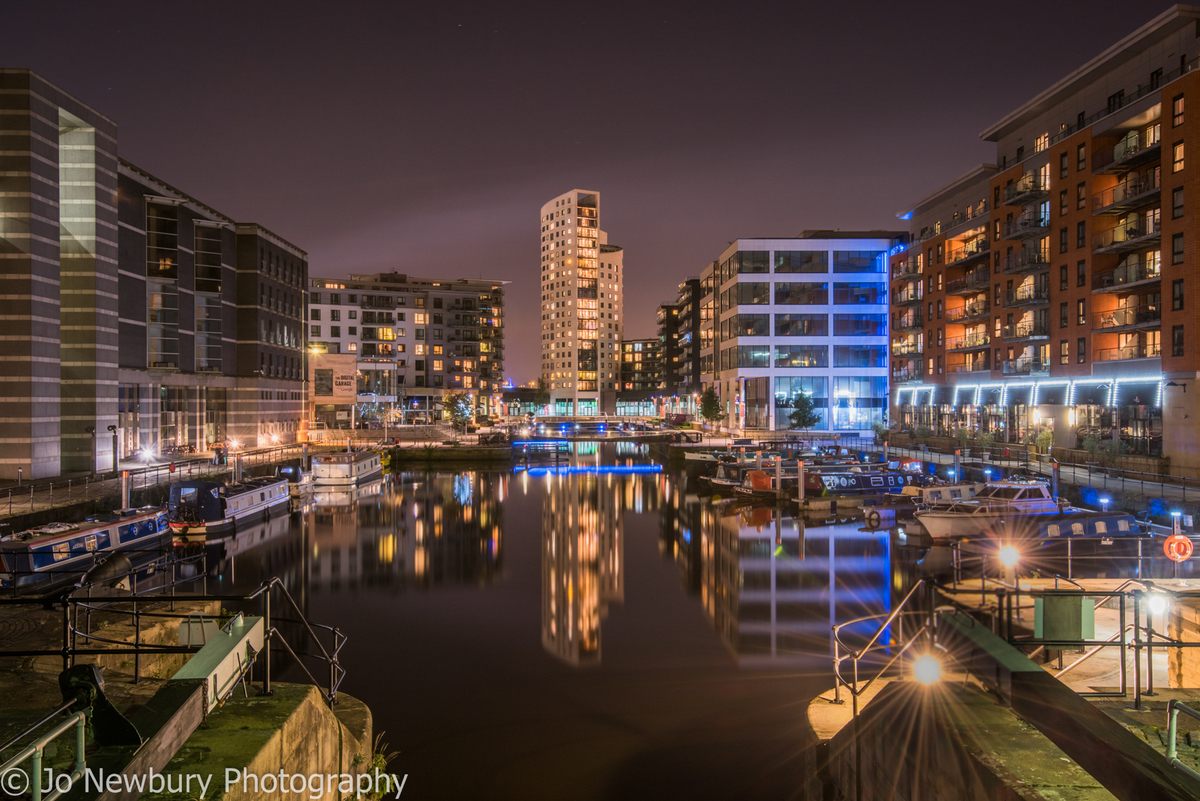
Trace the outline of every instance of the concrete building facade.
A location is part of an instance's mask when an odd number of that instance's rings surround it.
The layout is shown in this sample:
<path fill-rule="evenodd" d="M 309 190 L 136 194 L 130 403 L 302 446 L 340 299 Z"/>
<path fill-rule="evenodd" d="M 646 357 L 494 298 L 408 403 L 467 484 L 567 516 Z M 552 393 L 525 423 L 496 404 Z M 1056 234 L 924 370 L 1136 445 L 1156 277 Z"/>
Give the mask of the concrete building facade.
<path fill-rule="evenodd" d="M 589 416 L 615 409 L 615 395 L 619 381 L 624 266 L 622 248 L 608 243 L 606 233 L 600 229 L 600 193 L 577 189 L 554 198 L 542 207 L 540 223 L 541 251 L 541 375 L 550 389 L 552 415 Z"/>
<path fill-rule="evenodd" d="M 28 70 L 0 69 L 0 182 L 0 255 L 6 267 L 0 275 L 5 311 L 0 333 L 7 345 L 0 362 L 6 389 L 2 403 L 0 478 L 39 478 L 112 466 L 114 439 L 120 458 L 141 450 L 206 449 L 210 443 L 238 439 L 251 446 L 271 437 L 293 442 L 303 419 L 303 313 L 307 260 L 303 251 L 258 226 L 239 224 L 117 156 L 117 127 L 111 120 Z M 241 287 L 273 286 L 271 310 L 252 302 L 246 313 L 269 323 L 266 336 L 244 338 L 238 327 Z"/>

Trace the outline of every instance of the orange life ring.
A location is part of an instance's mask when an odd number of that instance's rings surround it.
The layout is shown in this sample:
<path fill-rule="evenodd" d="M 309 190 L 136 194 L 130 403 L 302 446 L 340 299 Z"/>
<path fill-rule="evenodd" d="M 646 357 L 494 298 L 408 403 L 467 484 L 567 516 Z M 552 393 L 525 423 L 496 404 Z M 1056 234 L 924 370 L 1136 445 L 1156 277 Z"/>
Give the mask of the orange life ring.
<path fill-rule="evenodd" d="M 1189 538 L 1181 534 L 1175 534 L 1170 536 L 1165 540 L 1163 548 L 1167 557 L 1176 562 L 1181 562 L 1190 558 L 1193 552 L 1193 543 Z"/>

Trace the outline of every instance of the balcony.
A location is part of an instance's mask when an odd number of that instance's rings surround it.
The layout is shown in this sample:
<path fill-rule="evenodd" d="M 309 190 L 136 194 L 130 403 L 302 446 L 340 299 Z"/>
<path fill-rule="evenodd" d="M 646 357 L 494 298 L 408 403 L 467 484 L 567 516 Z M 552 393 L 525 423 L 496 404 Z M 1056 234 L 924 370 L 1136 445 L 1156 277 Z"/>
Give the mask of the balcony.
<path fill-rule="evenodd" d="M 1038 213 L 1025 213 L 1005 223 L 1003 237 L 1007 240 L 1021 240 L 1046 236 L 1049 232 L 1049 220 Z"/>
<path fill-rule="evenodd" d="M 1012 290 L 1006 291 L 1003 306 L 1007 308 L 1023 308 L 1049 305 L 1049 287 L 1045 285 L 1027 284 Z"/>
<path fill-rule="evenodd" d="M 1143 173 L 1129 176 L 1116 185 L 1093 196 L 1093 213 L 1100 215 L 1108 215 L 1119 214 L 1154 202 L 1161 197 L 1160 168 L 1154 168 Z"/>
<path fill-rule="evenodd" d="M 893 356 L 921 355 L 923 349 L 917 341 L 904 341 L 906 342 L 893 343 L 891 347 L 891 352 Z"/>
<path fill-rule="evenodd" d="M 892 306 L 907 306 L 920 302 L 922 298 L 922 294 L 919 288 L 913 288 L 909 288 L 898 292 L 893 295 Z"/>
<path fill-rule="evenodd" d="M 922 274 L 923 270 L 917 266 L 916 259 L 911 257 L 901 262 L 897 263 L 893 268 L 891 275 L 891 280 L 896 280 L 907 277 L 914 277 Z"/>
<path fill-rule="evenodd" d="M 946 339 L 946 351 L 958 352 L 988 348 L 992 338 L 987 334 L 974 333 L 959 337 Z"/>
<path fill-rule="evenodd" d="M 1093 158 L 1093 172 L 1099 174 L 1124 172 L 1142 164 L 1147 163 L 1158 158 L 1161 152 L 1160 125 L 1156 124 L 1142 130 L 1131 132 L 1113 147 L 1096 153 Z"/>
<path fill-rule="evenodd" d="M 1157 243 L 1161 238 L 1161 225 L 1158 215 L 1153 216 L 1144 216 L 1121 223 L 1111 229 L 1099 233 L 1094 236 L 1094 253 L 1120 253 Z"/>
<path fill-rule="evenodd" d="M 946 295 L 977 294 L 988 290 L 990 286 L 990 271 L 985 268 L 975 270 L 962 277 L 948 281 L 946 285 Z"/>
<path fill-rule="evenodd" d="M 980 258 L 985 258 L 990 251 L 990 242 L 986 235 L 975 238 L 962 243 L 949 243 L 946 254 L 946 266 L 963 265 Z"/>
<path fill-rule="evenodd" d="M 1049 253 L 1039 248 L 1023 248 L 1015 252 L 1006 255 L 1003 262 L 1003 273 L 1008 274 L 1017 274 L 1045 270 L 1049 268 Z"/>
<path fill-rule="evenodd" d="M 1012 360 L 1004 360 L 1002 369 L 1003 375 L 1009 376 L 1042 375 L 1049 373 L 1049 362 L 1036 358 L 1019 358 Z"/>
<path fill-rule="evenodd" d="M 959 361 L 952 360 L 948 361 L 947 368 L 947 372 L 955 374 L 972 373 L 990 373 L 991 369 L 985 353 L 973 358 L 968 357 Z"/>
<path fill-rule="evenodd" d="M 961 307 L 947 310 L 945 314 L 945 319 L 947 323 L 963 323 L 983 318 L 989 315 L 990 311 L 990 302 L 985 300 L 967 304 Z"/>
<path fill-rule="evenodd" d="M 1161 358 L 1161 343 L 1151 343 L 1133 343 L 1116 348 L 1098 350 L 1095 355 L 1095 361 L 1118 361 L 1142 359 Z"/>
<path fill-rule="evenodd" d="M 891 374 L 893 383 L 898 383 L 919 382 L 923 381 L 923 375 L 919 370 L 901 369 L 899 370 L 893 370 Z"/>
<path fill-rule="evenodd" d="M 1050 329 L 1048 321 L 1041 320 L 1025 321 L 1003 327 L 1002 335 L 1003 341 L 1010 342 L 1048 339 Z"/>
<path fill-rule="evenodd" d="M 923 325 L 923 318 L 919 308 L 897 318 L 893 327 L 893 331 L 900 332 L 908 332 L 921 329 Z"/>
<path fill-rule="evenodd" d="M 1126 258 L 1111 272 L 1095 276 L 1093 283 L 1093 291 L 1099 293 L 1125 293 L 1139 287 L 1150 285 L 1161 281 L 1160 259 Z"/>
<path fill-rule="evenodd" d="M 1003 195 L 1004 205 L 1009 206 L 1023 205 L 1045 199 L 1049 194 L 1049 188 L 1038 173 L 1026 173 L 1018 180 L 1004 189 Z"/>
<path fill-rule="evenodd" d="M 1139 304 L 1141 305 L 1120 307 L 1109 311 L 1093 313 L 1093 330 L 1114 332 L 1156 328 L 1161 325 L 1161 307 L 1157 305 Z"/>

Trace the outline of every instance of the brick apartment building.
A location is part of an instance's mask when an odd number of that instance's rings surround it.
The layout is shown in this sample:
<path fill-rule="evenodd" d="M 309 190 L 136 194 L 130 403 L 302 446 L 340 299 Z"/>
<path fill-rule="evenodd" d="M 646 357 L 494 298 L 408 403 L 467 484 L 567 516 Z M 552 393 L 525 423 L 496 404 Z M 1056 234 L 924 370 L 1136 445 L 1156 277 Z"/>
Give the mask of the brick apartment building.
<path fill-rule="evenodd" d="M 1200 187 L 1195 177 L 1200 115 L 1200 8 L 1176 5 L 981 133 L 996 146 L 996 164 L 982 164 L 924 199 L 903 217 L 911 220 L 912 243 L 890 256 L 891 420 L 901 427 L 992 432 L 999 442 L 1029 442 L 1048 429 L 1057 447 L 1080 447 L 1089 436 L 1120 440 L 1131 453 L 1169 458 L 1172 472 L 1200 475 L 1196 424 L 1200 393 L 1200 300 L 1196 276 Z"/>

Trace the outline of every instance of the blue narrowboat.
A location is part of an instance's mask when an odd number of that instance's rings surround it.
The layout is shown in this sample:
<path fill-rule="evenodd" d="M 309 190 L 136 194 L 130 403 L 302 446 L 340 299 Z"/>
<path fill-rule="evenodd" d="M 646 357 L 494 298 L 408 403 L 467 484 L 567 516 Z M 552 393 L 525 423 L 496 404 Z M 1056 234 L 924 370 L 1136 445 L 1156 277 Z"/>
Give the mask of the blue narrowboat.
<path fill-rule="evenodd" d="M 0 587 L 9 588 L 36 584 L 39 589 L 48 589 L 56 585 L 71 583 L 93 566 L 99 557 L 114 552 L 158 548 L 169 533 L 166 511 L 158 507 L 144 507 L 139 509 L 124 509 L 107 516 L 90 518 L 79 524 L 54 523 L 43 527 L 5 536 L 0 542 Z"/>

